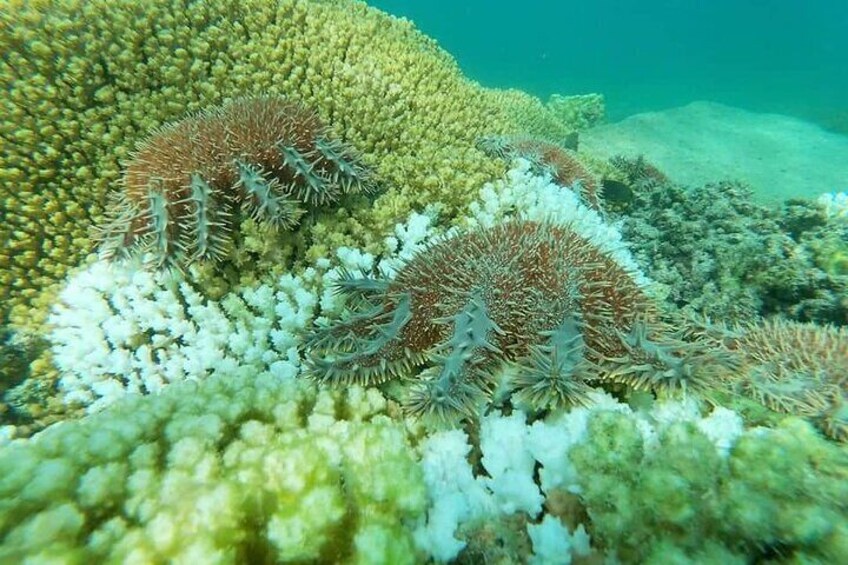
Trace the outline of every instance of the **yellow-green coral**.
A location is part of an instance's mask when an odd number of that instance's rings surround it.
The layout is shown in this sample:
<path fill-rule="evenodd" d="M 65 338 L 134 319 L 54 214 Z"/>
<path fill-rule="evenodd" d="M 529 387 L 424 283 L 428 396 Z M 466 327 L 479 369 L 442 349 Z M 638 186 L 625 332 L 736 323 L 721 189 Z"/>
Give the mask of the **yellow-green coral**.
<path fill-rule="evenodd" d="M 486 89 L 485 93 L 491 103 L 505 112 L 508 117 L 510 124 L 506 133 L 524 133 L 544 138 L 555 143 L 562 143 L 571 137 L 578 128 L 580 121 L 573 122 L 564 115 L 556 113 L 554 108 L 529 94 L 520 90 L 512 89 L 506 90 Z M 490 131 L 487 133 L 502 133 L 495 131 Z"/>
<path fill-rule="evenodd" d="M 474 148 L 474 139 L 482 134 L 544 129 L 568 130 L 549 116 L 539 121 L 533 114 L 543 106 L 525 96 L 510 104 L 463 77 L 453 59 L 407 21 L 392 18 L 353 0 L 215 0 L 196 2 L 119 0 L 6 2 L 0 8 L 0 81 L 7 95 L 0 100 L 0 175 L 2 186 L 0 239 L 8 242 L 0 256 L 0 302 L 12 305 L 11 321 L 18 327 L 38 324 L 52 295 L 47 290 L 92 250 L 88 228 L 101 218 L 106 194 L 116 186 L 121 174 L 121 160 L 157 126 L 237 96 L 260 93 L 287 95 L 316 110 L 337 134 L 360 151 L 389 191 L 375 206 L 331 229 L 367 244 L 362 225 L 383 229 L 413 208 L 438 199 L 455 209 L 463 206 L 474 189 L 503 169 Z"/>
<path fill-rule="evenodd" d="M 726 459 L 694 424 L 676 423 L 660 434 L 655 445 L 649 445 L 627 417 L 609 411 L 593 415 L 588 422 L 589 440 L 571 450 L 569 457 L 580 478 L 580 497 L 592 522 L 588 528 L 594 545 L 616 555 L 621 562 L 648 563 L 745 563 L 768 561 L 778 563 L 845 563 L 848 539 L 848 450 L 821 438 L 807 422 L 788 417 L 777 429 L 750 431 L 733 444 Z"/>
<path fill-rule="evenodd" d="M 837 228 L 824 234 L 821 239 L 814 240 L 809 243 L 814 256 L 815 263 L 831 277 L 841 277 L 848 276 L 848 241 L 845 240 L 845 235 Z"/>
<path fill-rule="evenodd" d="M 0 562 L 45 562 L 60 558 L 61 562 L 210 563 L 268 563 L 324 559 L 328 561 L 405 563 L 416 559 L 410 524 L 423 513 L 426 502 L 424 482 L 402 428 L 384 415 L 386 403 L 381 394 L 355 387 L 343 395 L 316 392 L 300 382 L 246 372 L 212 377 L 201 384 L 187 383 L 172 386 L 159 396 L 137 397 L 117 404 L 105 412 L 48 430 L 36 438 L 0 449 Z"/>
<path fill-rule="evenodd" d="M 554 94 L 549 99 L 545 106 L 551 112 L 562 122 L 578 130 L 586 129 L 598 124 L 604 119 L 605 111 L 605 104 L 603 96 L 599 94 L 593 94 L 569 96 Z"/>

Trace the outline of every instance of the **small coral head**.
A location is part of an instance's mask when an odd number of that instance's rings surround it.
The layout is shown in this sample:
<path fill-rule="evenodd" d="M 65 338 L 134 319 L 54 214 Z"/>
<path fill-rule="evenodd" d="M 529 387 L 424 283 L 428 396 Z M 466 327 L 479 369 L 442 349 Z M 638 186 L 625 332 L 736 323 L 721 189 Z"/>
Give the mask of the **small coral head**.
<path fill-rule="evenodd" d="M 582 378 L 595 361 L 625 352 L 618 335 L 631 329 L 635 320 L 653 312 L 649 302 L 629 272 L 569 226 L 521 220 L 460 234 L 428 245 L 408 261 L 393 278 L 345 279 L 338 288 L 356 297 L 353 308 L 338 321 L 315 330 L 307 342 L 307 374 L 324 382 L 374 384 L 401 374 L 414 380 L 407 407 L 414 415 L 435 415 L 437 419 L 474 414 L 480 402 L 492 399 L 494 371 L 505 362 L 513 362 L 524 375 L 512 387 L 530 401 L 555 406 L 581 401 L 587 391 Z M 411 368 L 423 364 L 429 367 L 416 378 Z"/>
<path fill-rule="evenodd" d="M 140 255 L 155 266 L 188 264 L 194 261 L 222 258 L 231 242 L 230 234 L 239 218 L 250 217 L 273 228 L 290 228 L 296 224 L 303 211 L 301 207 L 333 204 L 342 194 L 372 191 L 371 177 L 352 149 L 332 137 L 313 111 L 280 97 L 265 96 L 240 99 L 162 127 L 139 146 L 126 166 L 120 195 L 111 206 L 111 218 L 101 228 L 102 251 L 105 256 Z"/>
<path fill-rule="evenodd" d="M 834 251 L 822 261 L 822 265 L 826 272 L 834 276 L 848 276 L 848 249 L 843 248 Z"/>

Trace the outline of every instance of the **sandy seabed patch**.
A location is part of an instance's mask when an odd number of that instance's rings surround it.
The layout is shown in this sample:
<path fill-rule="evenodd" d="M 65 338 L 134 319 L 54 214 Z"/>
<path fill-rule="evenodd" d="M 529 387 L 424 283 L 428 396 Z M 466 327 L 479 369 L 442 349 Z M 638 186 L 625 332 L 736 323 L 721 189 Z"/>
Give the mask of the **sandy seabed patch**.
<path fill-rule="evenodd" d="M 699 101 L 680 107 L 662 111 L 636 114 L 616 123 L 596 127 L 581 135 L 581 150 L 604 158 L 619 154 L 630 156 L 642 155 L 676 182 L 692 186 L 726 179 L 743 181 L 748 183 L 759 201 L 768 202 L 795 197 L 813 198 L 824 192 L 848 191 L 848 136 L 829 132 L 813 124 L 784 115 L 756 113 L 716 103 Z"/>

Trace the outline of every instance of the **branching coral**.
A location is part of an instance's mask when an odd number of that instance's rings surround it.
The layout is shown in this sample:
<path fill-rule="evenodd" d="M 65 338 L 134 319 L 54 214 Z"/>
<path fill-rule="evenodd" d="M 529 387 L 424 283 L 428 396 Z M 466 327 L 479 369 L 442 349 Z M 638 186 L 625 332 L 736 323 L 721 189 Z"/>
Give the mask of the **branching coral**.
<path fill-rule="evenodd" d="M 499 174 L 503 167 L 474 149 L 474 138 L 485 133 L 521 132 L 544 134 L 544 127 L 517 116 L 535 113 L 534 99 L 516 101 L 510 108 L 463 76 L 452 58 L 405 20 L 394 19 L 354 0 L 315 2 L 303 0 L 216 0 L 196 3 L 168 0 L 139 3 L 134 0 L 47 1 L 19 3 L 0 12 L 0 86 L 6 94 L 0 101 L 0 213 L 5 218 L 0 227 L 0 303 L 11 310 L 12 326 L 31 328 L 44 320 L 56 284 L 92 250 L 89 228 L 103 220 L 105 197 L 121 176 L 121 163 L 139 141 L 164 124 L 235 98 L 255 94 L 283 95 L 314 110 L 340 140 L 357 148 L 380 182 L 393 188 L 372 209 L 340 213 L 316 224 L 313 257 L 323 256 L 338 245 L 370 242 L 372 223 L 384 230 L 417 206 L 440 200 L 455 211 L 463 206 L 470 191 Z M 251 276 L 244 264 L 243 277 Z"/>
<path fill-rule="evenodd" d="M 245 370 L 214 377 L 201 384 L 181 383 L 156 396 L 126 399 L 107 411 L 45 431 L 36 438 L 0 449 L 0 562 L 50 561 L 135 562 L 270 563 L 311 560 L 408 563 L 416 559 L 410 527 L 422 513 L 426 502 L 423 479 L 401 427 L 384 416 L 386 401 L 373 391 L 352 388 L 343 394 L 316 393 L 301 382 Z"/>
<path fill-rule="evenodd" d="M 590 385 L 605 381 L 664 391 L 701 383 L 699 349 L 658 322 L 648 286 L 613 229 L 569 191 L 530 174 L 526 161 L 472 203 L 474 189 L 501 169 L 473 145 L 483 128 L 499 134 L 520 129 L 567 129 L 519 95 L 510 109 L 461 76 L 451 58 L 407 24 L 378 14 L 355 1 L 306 1 L 118 2 L 38 2 L 2 15 L 0 76 L 8 91 L 0 134 L 0 178 L 4 186 L 0 237 L 11 243 L 0 257 L 1 300 L 15 303 L 14 323 L 24 325 L 37 293 L 59 279 L 90 250 L 86 229 L 102 218 L 103 195 L 119 179 L 119 163 L 140 138 L 185 113 L 225 105 L 159 130 L 129 162 L 124 197 L 105 226 L 105 251 L 149 256 L 156 266 L 221 258 L 241 214 L 259 223 L 289 227 L 300 213 L 295 204 L 334 204 L 372 178 L 392 187 L 371 210 L 341 209 L 315 218 L 298 258 L 315 258 L 351 239 L 374 248 L 382 227 L 427 203 L 451 221 L 469 209 L 459 229 L 409 254 L 393 273 L 348 271 L 335 284 L 347 300 L 345 316 L 315 331 L 308 345 L 312 377 L 348 386 L 325 392 L 292 377 L 299 371 L 299 338 L 320 300 L 292 274 L 265 285 L 243 286 L 218 303 L 187 281 L 125 271 L 110 279 L 99 262 L 73 279 L 54 312 L 52 343 L 65 391 L 95 411 L 127 392 L 146 393 L 0 449 L 0 561 L 183 562 L 407 562 L 424 557 L 414 544 L 438 558 L 461 550 L 453 531 L 465 517 L 516 514 L 540 561 L 570 540 L 589 550 L 585 531 L 549 515 L 552 491 L 579 481 L 592 535 L 613 559 L 769 559 L 778 554 L 840 562 L 846 546 L 844 454 L 792 419 L 781 430 L 749 432 L 724 453 L 695 425 L 671 425 L 657 438 L 642 420 L 606 416 L 585 435 L 585 412 L 561 412 L 528 425 L 519 407 L 556 408 L 599 398 Z M 752 328 L 722 345 L 749 352 L 737 388 L 793 413 L 828 402 L 814 417 L 828 433 L 845 438 L 845 336 L 798 331 L 772 350 Z M 410 377 L 406 408 L 444 420 L 478 415 L 479 404 L 494 397 L 495 380 L 502 375 L 515 400 L 507 417 L 494 411 L 480 420 L 477 476 L 469 469 L 467 437 L 458 430 L 418 438 L 426 461 L 419 465 L 405 428 L 380 393 L 359 387 L 396 376 Z M 591 180 L 572 163 L 541 150 L 560 185 Z M 799 398 L 781 402 L 783 372 L 805 375 Z M 809 340 L 821 355 L 812 359 L 792 350 Z M 441 497 L 454 475 L 466 483 Z M 582 196 L 597 210 L 597 186 Z M 233 97 L 266 92 L 272 97 L 231 101 Z M 361 164 L 347 147 L 362 149 Z"/>
<path fill-rule="evenodd" d="M 574 555 L 626 559 L 791 558 L 841 562 L 846 546 L 845 450 L 821 439 L 805 423 L 790 419 L 780 429 L 743 431 L 738 416 L 722 408 L 703 418 L 693 402 L 660 404 L 639 413 L 603 394 L 595 392 L 589 407 L 554 413 L 530 424 L 519 410 L 506 417 L 496 410 L 482 419 L 478 438 L 456 429 L 428 434 L 414 450 L 405 427 L 386 418 L 391 406 L 376 390 L 352 386 L 343 391 L 318 391 L 302 381 L 257 372 L 248 368 L 170 387 L 157 396 L 127 398 L 100 413 L 50 429 L 33 438 L 0 448 L 0 560 L 12 562 L 63 560 L 215 563 L 312 561 L 408 563 L 428 557 L 444 560 L 496 554 L 500 535 L 519 542 L 522 553 L 509 555 L 513 560 L 527 558 L 530 545 L 537 559 Z M 570 506 L 556 502 L 565 493 L 578 502 Z M 479 458 L 467 458 L 477 443 Z"/>
<path fill-rule="evenodd" d="M 848 554 L 848 454 L 843 447 L 823 439 L 805 422 L 791 417 L 774 429 L 744 429 L 739 415 L 719 407 L 704 417 L 693 400 L 655 403 L 652 407 L 635 410 L 596 392 L 589 406 L 550 414 L 528 425 L 521 411 L 505 416 L 494 410 L 482 418 L 479 434 L 480 461 L 465 459 L 478 442 L 458 429 L 433 433 L 422 444 L 422 463 L 431 501 L 425 524 L 416 529 L 416 539 L 439 544 L 438 556 L 446 560 L 456 555 L 460 562 L 524 543 L 529 532 L 537 558 L 544 554 L 533 529 L 553 520 L 559 527 L 553 539 L 564 545 L 557 558 L 588 556 L 591 562 L 688 563 L 804 562 L 842 562 Z M 514 550 L 520 558 L 529 554 L 527 548 Z"/>
<path fill-rule="evenodd" d="M 644 439 L 628 417 L 610 412 L 597 414 L 589 420 L 587 441 L 571 449 L 568 456 L 580 476 L 581 498 L 589 514 L 593 544 L 627 562 L 747 562 L 776 558 L 782 562 L 805 561 L 844 562 L 848 545 L 847 461 L 845 450 L 822 439 L 806 422 L 790 418 L 778 429 L 754 431 L 743 435 L 732 446 L 724 459 L 702 432 L 689 423 L 676 423 L 663 430 L 652 447 Z"/>
<path fill-rule="evenodd" d="M 156 266 L 183 266 L 197 260 L 220 259 L 230 245 L 229 233 L 241 216 L 248 216 L 273 227 L 291 228 L 302 213 L 299 204 L 324 205 L 336 202 L 342 195 L 371 190 L 369 171 L 360 164 L 352 149 L 331 138 L 320 120 L 306 108 L 278 97 L 257 97 L 237 100 L 219 108 L 205 109 L 203 113 L 163 127 L 139 146 L 126 168 L 122 190 L 110 213 L 111 219 L 101 227 L 104 256 L 139 255 Z"/>
<path fill-rule="evenodd" d="M 71 278 L 50 316 L 51 331 L 48 335 L 55 365 L 60 369 L 59 391 L 64 402 L 91 412 L 100 410 L 126 394 L 156 394 L 169 384 L 188 380 L 199 381 L 216 372 L 232 370 L 236 366 L 251 367 L 258 371 L 269 371 L 280 377 L 291 377 L 297 370 L 296 337 L 311 321 L 317 299 L 311 287 L 316 272 L 308 270 L 298 277 L 286 275 L 262 285 L 249 286 L 229 294 L 220 302 L 207 299 L 201 290 L 184 279 L 167 273 L 138 271 L 123 265 L 98 262 Z"/>

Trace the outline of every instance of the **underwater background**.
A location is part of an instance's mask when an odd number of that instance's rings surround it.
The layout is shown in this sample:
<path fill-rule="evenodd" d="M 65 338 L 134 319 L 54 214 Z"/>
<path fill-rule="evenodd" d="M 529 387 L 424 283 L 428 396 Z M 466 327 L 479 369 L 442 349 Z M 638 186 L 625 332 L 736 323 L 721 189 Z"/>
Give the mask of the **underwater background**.
<path fill-rule="evenodd" d="M 705 7 L 482 3 L 379 6 L 413 19 L 398 18 L 358 0 L 0 0 L 0 296 L 0 565 L 24 563 L 552 563 L 848 563 L 848 137 L 845 133 L 840 5 L 711 4 Z"/>
<path fill-rule="evenodd" d="M 545 99 L 553 93 L 570 94 L 601 91 L 606 97 L 608 118 L 615 121 L 633 113 L 682 105 L 695 100 L 708 100 L 759 112 L 782 113 L 810 120 L 833 131 L 848 133 L 848 65 L 844 62 L 848 47 L 848 5 L 838 0 L 756 0 L 696 2 L 675 0 L 645 2 L 637 0 L 561 1 L 528 0 L 521 2 L 476 0 L 415 2 L 403 0 L 369 0 L 369 4 L 393 14 L 408 18 L 455 57 L 465 73 L 489 87 L 520 88 Z"/>

